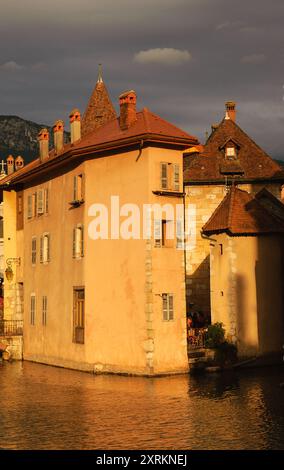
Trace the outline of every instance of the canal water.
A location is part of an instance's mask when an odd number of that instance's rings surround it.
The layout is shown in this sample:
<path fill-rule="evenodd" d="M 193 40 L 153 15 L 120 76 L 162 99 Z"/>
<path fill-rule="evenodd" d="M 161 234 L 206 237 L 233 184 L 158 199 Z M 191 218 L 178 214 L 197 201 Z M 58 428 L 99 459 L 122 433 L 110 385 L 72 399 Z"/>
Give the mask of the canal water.
<path fill-rule="evenodd" d="M 0 448 L 15 449 L 197 449 L 284 449 L 284 389 L 279 386 L 284 380 L 284 368 L 249 369 L 245 371 L 210 374 L 195 377 L 186 375 L 152 379 L 116 376 L 100 376 L 25 362 L 0 363 Z"/>

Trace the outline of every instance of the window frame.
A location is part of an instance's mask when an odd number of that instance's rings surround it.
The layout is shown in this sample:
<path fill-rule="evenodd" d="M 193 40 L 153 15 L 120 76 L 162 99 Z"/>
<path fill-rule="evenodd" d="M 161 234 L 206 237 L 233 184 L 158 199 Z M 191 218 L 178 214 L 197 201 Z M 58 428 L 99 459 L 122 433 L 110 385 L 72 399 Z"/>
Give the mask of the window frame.
<path fill-rule="evenodd" d="M 78 344 L 85 344 L 85 287 L 81 286 L 73 287 L 73 333 L 72 338 L 73 336 L 73 343 Z M 83 294 L 83 298 L 79 298 L 79 293 Z"/>
<path fill-rule="evenodd" d="M 163 321 L 169 322 L 170 321 L 174 321 L 174 294 L 170 293 L 162 293 L 162 315 Z"/>

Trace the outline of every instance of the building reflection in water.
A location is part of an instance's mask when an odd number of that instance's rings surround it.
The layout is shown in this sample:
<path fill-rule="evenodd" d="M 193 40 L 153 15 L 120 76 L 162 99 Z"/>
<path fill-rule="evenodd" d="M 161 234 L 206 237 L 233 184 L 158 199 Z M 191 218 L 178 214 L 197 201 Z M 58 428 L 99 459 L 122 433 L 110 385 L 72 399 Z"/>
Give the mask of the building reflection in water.
<path fill-rule="evenodd" d="M 94 376 L 90 374 L 27 363 L 0 364 L 1 399 L 0 418 L 0 444 L 1 448 L 24 449 L 94 449 L 98 448 L 115 449 L 277 449 L 284 448 L 284 392 L 279 385 L 284 377 L 283 369 L 264 369 L 195 376 L 185 375 L 151 379 L 114 376 Z"/>

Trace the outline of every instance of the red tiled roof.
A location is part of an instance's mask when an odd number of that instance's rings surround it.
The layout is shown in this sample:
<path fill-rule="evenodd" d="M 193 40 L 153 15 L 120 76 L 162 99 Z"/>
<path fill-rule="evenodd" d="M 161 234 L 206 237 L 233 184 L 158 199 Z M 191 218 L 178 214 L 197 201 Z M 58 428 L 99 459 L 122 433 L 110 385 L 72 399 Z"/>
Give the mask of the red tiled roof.
<path fill-rule="evenodd" d="M 225 232 L 231 235 L 252 235 L 284 232 L 284 222 L 280 220 L 271 212 L 261 204 L 258 200 L 248 193 L 233 186 L 202 229 L 205 234 L 211 234 Z M 284 205 L 283 212 L 284 214 Z"/>
<path fill-rule="evenodd" d="M 185 139 L 189 141 L 188 144 L 198 144 L 197 138 L 190 135 L 177 127 L 151 112 L 147 108 L 143 108 L 143 110 L 137 113 L 137 121 L 126 130 L 121 130 L 119 123 L 119 118 L 111 121 L 106 124 L 93 133 L 81 139 L 80 143 L 75 147 L 79 148 L 97 145 L 104 143 L 126 139 L 132 137 L 137 137 L 148 134 L 164 137 L 163 136 L 172 138 Z"/>
<path fill-rule="evenodd" d="M 64 146 L 63 150 L 59 155 L 55 155 L 54 150 L 49 153 L 49 158 L 42 162 L 38 158 L 21 169 L 6 177 L 0 181 L 0 186 L 9 183 L 15 183 L 27 176 L 31 170 L 36 174 L 40 171 L 48 167 L 52 164 L 56 165 L 66 160 L 70 161 L 70 156 L 73 158 L 78 158 L 84 155 L 91 155 L 119 148 L 126 148 L 130 145 L 141 143 L 141 141 L 154 142 L 158 145 L 175 145 L 183 149 L 187 148 L 191 145 L 198 145 L 198 139 L 189 134 L 144 108 L 141 112 L 137 112 L 137 120 L 132 126 L 125 130 L 121 130 L 118 118 L 108 122 L 99 128 L 83 137 L 76 143 L 72 145 L 70 143 Z"/>
<path fill-rule="evenodd" d="M 232 119 L 223 119 L 217 129 L 212 132 L 205 145 L 203 152 L 198 155 L 190 156 L 185 156 L 184 181 L 187 183 L 193 182 L 224 181 L 224 175 L 221 171 L 225 161 L 223 147 L 227 142 L 231 140 L 239 146 L 236 163 L 243 172 L 241 179 L 244 180 L 270 179 L 277 179 L 284 181 L 284 170 L 266 154 L 238 125 Z"/>

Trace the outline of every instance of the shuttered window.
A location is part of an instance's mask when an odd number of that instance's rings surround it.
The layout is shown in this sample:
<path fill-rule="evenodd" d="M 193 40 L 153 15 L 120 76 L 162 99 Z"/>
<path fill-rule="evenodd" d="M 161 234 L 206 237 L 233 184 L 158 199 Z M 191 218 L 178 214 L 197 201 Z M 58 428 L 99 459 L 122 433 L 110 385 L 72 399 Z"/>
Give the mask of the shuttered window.
<path fill-rule="evenodd" d="M 160 173 L 161 173 L 160 177 L 161 181 L 160 180 L 161 188 L 162 189 L 167 189 L 168 187 L 168 164 L 166 163 L 161 163 L 160 166 Z"/>
<path fill-rule="evenodd" d="M 45 189 L 44 192 L 44 211 L 47 215 L 49 211 L 49 193 L 48 189 Z"/>
<path fill-rule="evenodd" d="M 173 294 L 164 293 L 163 295 L 162 293 L 162 306 L 163 320 L 166 321 L 170 321 L 174 319 L 173 300 Z"/>
<path fill-rule="evenodd" d="M 184 235 L 184 220 L 182 219 L 177 219 L 176 222 L 176 244 L 178 249 L 183 249 L 184 247 L 185 236 Z"/>
<path fill-rule="evenodd" d="M 40 262 L 42 263 L 46 263 L 50 261 L 50 235 L 48 234 L 44 234 L 40 239 Z"/>
<path fill-rule="evenodd" d="M 161 247 L 162 245 L 162 223 L 161 219 L 155 219 L 154 222 L 154 241 L 155 247 Z"/>
<path fill-rule="evenodd" d="M 73 200 L 76 201 L 83 202 L 84 198 L 85 184 L 85 177 L 83 174 L 79 174 L 79 175 L 74 176 L 73 181 Z"/>
<path fill-rule="evenodd" d="M 32 195 L 29 195 L 28 198 L 28 205 L 27 203 L 28 210 L 27 215 L 28 219 L 32 218 L 33 214 L 33 207 L 32 203 L 33 203 Z"/>
<path fill-rule="evenodd" d="M 37 214 L 37 193 L 34 193 L 32 196 L 32 215 L 34 218 Z"/>
<path fill-rule="evenodd" d="M 43 296 L 42 299 L 42 325 L 45 326 L 46 326 L 47 322 L 47 296 Z"/>
<path fill-rule="evenodd" d="M 179 191 L 180 187 L 180 166 L 178 164 L 174 164 L 173 167 L 174 172 L 173 179 L 173 183 L 174 189 L 175 191 Z"/>
<path fill-rule="evenodd" d="M 36 298 L 34 294 L 31 295 L 30 304 L 30 321 L 31 325 L 35 325 L 36 306 Z"/>
<path fill-rule="evenodd" d="M 34 265 L 36 264 L 37 248 L 37 241 L 35 237 L 32 238 L 31 251 L 31 259 L 32 265 Z"/>
<path fill-rule="evenodd" d="M 44 191 L 43 189 L 39 189 L 37 193 L 37 215 L 42 215 L 44 212 Z"/>
<path fill-rule="evenodd" d="M 78 224 L 73 230 L 73 258 L 80 258 L 84 256 L 84 227 L 82 224 Z"/>
<path fill-rule="evenodd" d="M 85 292 L 84 288 L 74 288 L 73 295 L 73 300 L 74 304 L 73 307 L 73 342 L 77 343 L 84 344 L 84 337 L 85 315 Z"/>

